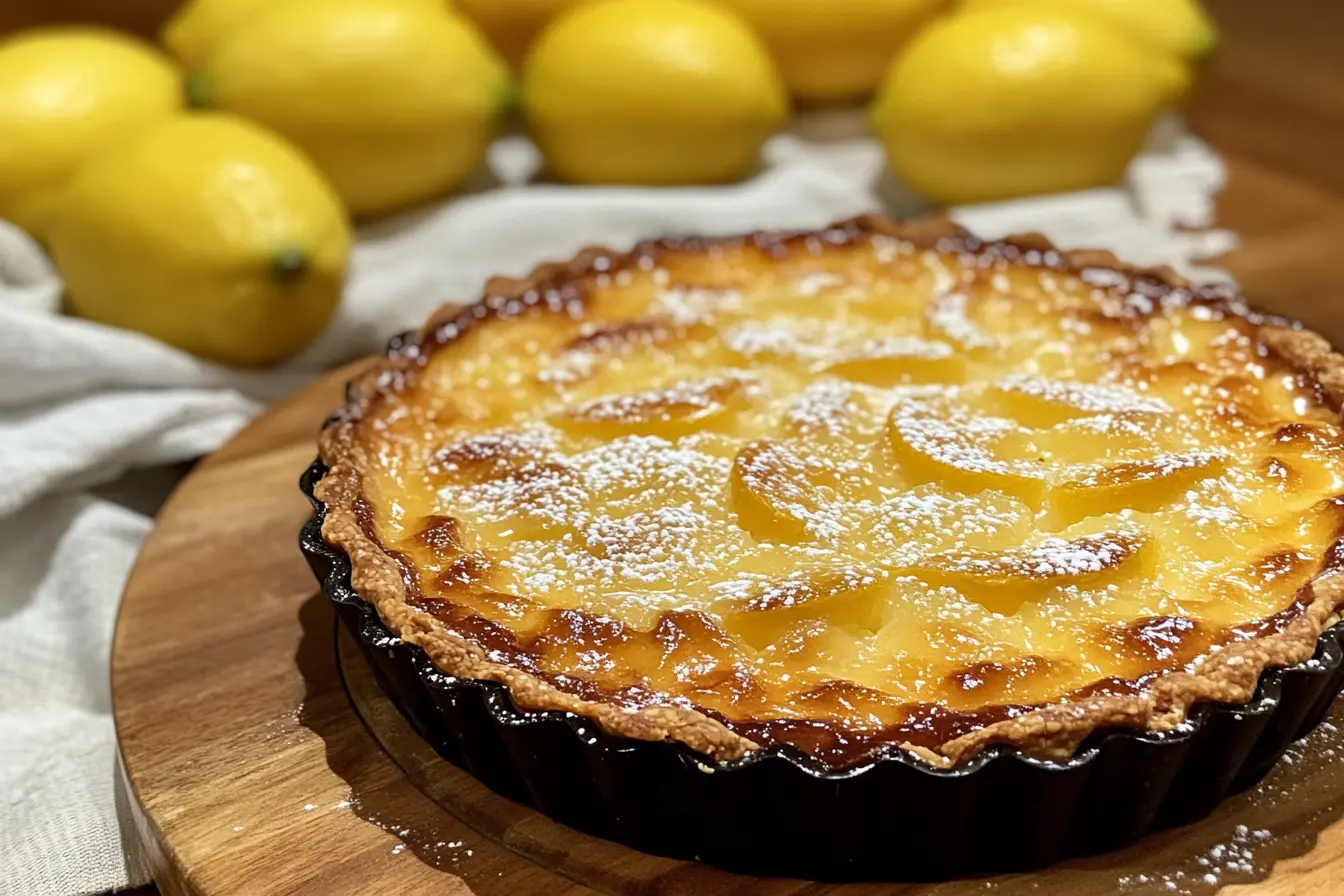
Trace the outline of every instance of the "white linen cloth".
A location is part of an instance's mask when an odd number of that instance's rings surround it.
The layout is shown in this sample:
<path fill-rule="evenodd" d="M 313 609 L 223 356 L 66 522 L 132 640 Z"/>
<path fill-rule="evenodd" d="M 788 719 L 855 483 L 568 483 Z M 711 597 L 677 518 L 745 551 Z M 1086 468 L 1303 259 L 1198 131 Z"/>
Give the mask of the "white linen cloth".
<path fill-rule="evenodd" d="M 562 258 L 588 243 L 628 246 L 636 238 L 681 233 L 726 233 L 770 227 L 813 227 L 875 207 L 904 216 L 922 211 L 882 170 L 881 149 L 866 137 L 818 139 L 807 135 L 836 128 L 814 117 L 769 142 L 760 174 L 743 184 L 715 188 L 599 189 L 528 183 L 537 168 L 536 152 L 524 137 L 504 137 L 490 151 L 491 182 L 462 197 L 360 231 L 341 312 L 318 342 L 292 363 L 267 372 L 237 372 L 204 363 L 145 337 L 58 314 L 61 284 L 43 253 L 16 229 L 0 222 L 0 743 L 0 893 L 30 896 L 100 892 L 146 881 L 134 836 L 117 812 L 114 740 L 107 675 L 111 634 L 119 595 L 156 503 L 143 473 L 121 481 L 114 501 L 105 485 L 131 471 L 174 464 L 213 451 L 272 401 L 338 363 L 375 350 L 393 333 L 416 324 L 442 301 L 472 299 L 490 274 L 522 275 L 540 261 Z M 1229 248 L 1228 234 L 1176 232 L 1174 225 L 1204 227 L 1224 172 L 1216 156 L 1172 119 L 1156 129 L 1150 149 L 1132 164 L 1125 185 L 1080 193 L 957 210 L 956 217 L 986 237 L 1037 229 L 1061 245 L 1111 248 L 1135 263 L 1171 263 L 1186 269 L 1196 258 Z"/>

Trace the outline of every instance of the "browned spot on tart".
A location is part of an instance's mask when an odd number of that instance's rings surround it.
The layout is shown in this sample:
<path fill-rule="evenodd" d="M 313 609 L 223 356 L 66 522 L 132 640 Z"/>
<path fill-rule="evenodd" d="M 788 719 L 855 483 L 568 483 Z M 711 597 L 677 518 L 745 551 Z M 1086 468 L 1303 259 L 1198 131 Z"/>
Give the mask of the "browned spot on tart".
<path fill-rule="evenodd" d="M 465 550 L 465 545 L 461 523 L 455 518 L 441 515 L 433 515 L 424 519 L 416 537 L 417 541 L 434 554 L 443 555 L 457 554 Z"/>
<path fill-rule="evenodd" d="M 1031 678 L 1049 678 L 1066 670 L 1071 664 L 1066 661 L 1029 654 L 1008 660 L 976 662 L 949 674 L 944 679 L 957 693 L 974 696 L 974 703 L 1011 701 L 1012 692 L 1017 684 Z M 960 704 L 961 700 L 954 700 L 954 704 Z"/>
<path fill-rule="evenodd" d="M 1130 661 L 1132 668 L 1146 670 L 1167 668 L 1172 669 L 1180 668 L 1206 650 L 1212 640 L 1210 632 L 1196 620 L 1180 616 L 1155 616 L 1137 619 L 1123 623 L 1114 623 L 1104 627 L 1100 640 L 1105 648 Z"/>

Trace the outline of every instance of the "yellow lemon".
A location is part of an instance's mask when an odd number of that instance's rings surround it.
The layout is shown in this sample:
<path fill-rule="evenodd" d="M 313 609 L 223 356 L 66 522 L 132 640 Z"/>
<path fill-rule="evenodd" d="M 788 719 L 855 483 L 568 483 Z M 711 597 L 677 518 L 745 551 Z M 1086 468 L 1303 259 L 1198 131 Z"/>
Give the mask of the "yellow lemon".
<path fill-rule="evenodd" d="M 9 219 L 41 240 L 62 189 L 89 155 L 110 142 L 178 112 L 181 107 L 179 77 L 172 63 L 151 47 L 135 39 L 108 31 L 90 28 L 53 28 L 24 32 L 0 42 L 0 218 Z"/>
<path fill-rule="evenodd" d="M 887 150 L 889 164 L 905 181 L 929 199 L 948 204 L 994 200 L 1029 194 L 1077 189 L 1116 181 L 1144 140 L 1154 117 L 1184 91 L 1189 77 L 1185 66 L 1168 54 L 1149 50 L 1092 17 L 1023 5 L 985 10 L 967 10 L 934 22 L 911 41 L 890 67 L 871 115 Z"/>
<path fill-rule="evenodd" d="M 85 165 L 66 190 L 49 234 L 53 259 L 64 280 L 70 310 L 89 319 L 142 332 L 204 358 L 228 364 L 253 365 L 274 362 L 302 348 L 321 331 L 339 301 L 351 239 L 349 224 L 336 196 L 308 159 L 284 140 L 255 125 L 229 115 L 184 115 L 151 127 L 105 150 Z"/>
<path fill-rule="evenodd" d="M 787 86 L 795 98 L 804 103 L 832 103 L 864 97 L 875 90 L 898 48 L 947 4 L 945 0 L 743 0 L 719 0 L 737 11 L 755 27 L 769 46 Z"/>
<path fill-rule="evenodd" d="M 514 67 L 520 66 L 529 47 L 544 27 L 562 11 L 575 5 L 583 0 L 457 0 L 456 7 L 476 24 L 495 47 Z"/>
<path fill-rule="evenodd" d="M 1198 0 L 1049 0 L 1056 6 L 1096 16 L 1127 32 L 1148 47 L 1167 51 L 1183 59 L 1194 62 L 1209 57 L 1216 49 L 1220 40 L 1216 26 Z M 1024 4 L 1042 5 L 1043 0 L 963 0 L 964 7 L 972 9 Z"/>
<path fill-rule="evenodd" d="M 528 56 L 523 77 L 523 105 L 528 124 L 551 170 L 563 179 L 581 183 L 679 184 L 720 182 L 740 177 L 755 165 L 761 143 L 780 125 L 788 111 L 787 95 L 764 45 L 745 22 L 728 11 L 702 0 L 601 0 L 580 6 L 557 19 L 542 35 Z"/>
<path fill-rule="evenodd" d="M 293 141 L 314 159 L 354 214 L 382 213 L 429 199 L 459 185 L 480 163 L 509 93 L 507 68 L 470 23 L 461 17 L 420 0 L 290 0 L 262 11 L 228 35 L 205 64 L 188 78 L 188 96 L 196 105 L 226 109 L 265 124 Z"/>
<path fill-rule="evenodd" d="M 187 0 L 166 22 L 160 33 L 160 40 L 186 69 L 193 69 L 205 63 L 209 56 L 222 41 L 251 17 L 283 0 Z M 428 6 L 452 7 L 448 0 L 423 0 Z"/>

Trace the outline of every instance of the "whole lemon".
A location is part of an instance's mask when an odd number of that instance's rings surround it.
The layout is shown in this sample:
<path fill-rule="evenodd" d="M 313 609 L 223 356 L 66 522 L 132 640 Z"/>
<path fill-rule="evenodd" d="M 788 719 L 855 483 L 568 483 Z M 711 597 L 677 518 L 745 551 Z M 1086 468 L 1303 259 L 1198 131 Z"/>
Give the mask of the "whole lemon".
<path fill-rule="evenodd" d="M 602 0 L 579 6 L 558 18 L 542 35 L 528 56 L 523 75 L 523 105 L 528 124 L 551 170 L 561 178 L 580 183 L 684 184 L 721 182 L 740 177 L 755 165 L 762 141 L 778 128 L 788 112 L 787 95 L 765 46 L 745 22 L 727 10 L 701 0 Z"/>
<path fill-rule="evenodd" d="M 144 126 L 178 113 L 181 108 L 179 76 L 172 63 L 151 47 L 135 39 L 102 29 L 65 27 L 27 31 L 0 42 L 0 218 L 11 220 L 39 239 L 45 239 L 48 223 L 61 191 L 87 157 L 105 145 Z"/>
<path fill-rule="evenodd" d="M 259 13 L 228 35 L 205 64 L 188 78 L 188 93 L 195 105 L 222 108 L 261 122 L 293 141 L 312 157 L 354 214 L 382 213 L 426 200 L 458 186 L 480 163 L 509 94 L 507 69 L 468 20 L 421 0 L 288 0 Z"/>
<path fill-rule="evenodd" d="M 1197 0 L 962 0 L 966 8 L 985 8 L 1023 4 L 1041 5 L 1046 2 L 1096 16 L 1127 32 L 1150 48 L 1165 50 L 1187 61 L 1196 62 L 1208 57 L 1216 50 L 1219 40 L 1217 27 Z"/>
<path fill-rule="evenodd" d="M 719 0 L 745 17 L 763 37 L 775 58 L 788 89 L 797 100 L 806 103 L 830 104 L 865 97 L 875 91 L 898 48 L 945 6 L 948 0 L 832 0 L 824 3 L 813 0 Z"/>
<path fill-rule="evenodd" d="M 187 0 L 166 22 L 160 32 L 160 40 L 184 67 L 192 69 L 204 64 L 216 47 L 231 33 L 256 14 L 282 0 Z M 422 0 L 426 5 L 440 7 L 451 6 L 448 0 Z"/>
<path fill-rule="evenodd" d="M 871 114 L 894 171 L 926 198 L 949 205 L 1089 187 L 1116 181 L 1142 144 L 1155 116 L 1185 90 L 1189 75 L 1184 65 L 1166 53 L 1148 50 L 1095 17 L 1023 5 L 960 12 L 931 24 L 906 46 L 888 72 Z"/>
<path fill-rule="evenodd" d="M 575 5 L 583 0 L 457 0 L 456 7 L 476 24 L 499 52 L 515 67 L 520 66 L 531 44 L 544 27 L 562 11 Z"/>
<path fill-rule="evenodd" d="M 339 301 L 351 239 L 348 222 L 335 194 L 310 162 L 286 141 L 253 124 L 229 115 L 184 115 L 145 129 L 94 157 L 72 181 L 57 211 L 49 237 L 53 259 L 65 282 L 70 310 L 83 317 L 147 334 L 204 358 L 228 364 L 255 365 L 276 361 L 300 349 L 320 332 Z"/>

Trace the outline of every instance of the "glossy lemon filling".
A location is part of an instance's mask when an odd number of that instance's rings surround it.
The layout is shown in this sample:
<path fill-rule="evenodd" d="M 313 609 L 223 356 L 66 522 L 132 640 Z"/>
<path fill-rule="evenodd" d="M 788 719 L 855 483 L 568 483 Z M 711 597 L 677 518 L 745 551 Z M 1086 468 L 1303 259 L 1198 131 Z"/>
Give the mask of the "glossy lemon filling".
<path fill-rule="evenodd" d="M 973 264 L 957 256 L 877 238 L 848 248 L 808 243 L 779 258 L 751 246 L 659 255 L 618 273 L 595 273 L 564 312 L 501 308 L 518 316 L 478 321 L 433 354 L 408 387 L 377 406 L 358 429 L 373 472 L 366 488 L 377 538 L 402 558 L 421 606 L 505 661 L 520 662 L 564 688 L 631 703 L 679 701 L 734 719 L 821 719 L 865 730 L 899 723 L 915 704 L 967 711 L 1004 704 L 1027 705 L 1187 666 L 1221 645 L 1265 632 L 1315 572 L 1340 529 L 1344 438 L 1311 383 L 1263 350 L 1253 321 L 1223 306 L 1193 303 L 1161 309 L 1112 282 L 1017 263 Z"/>

